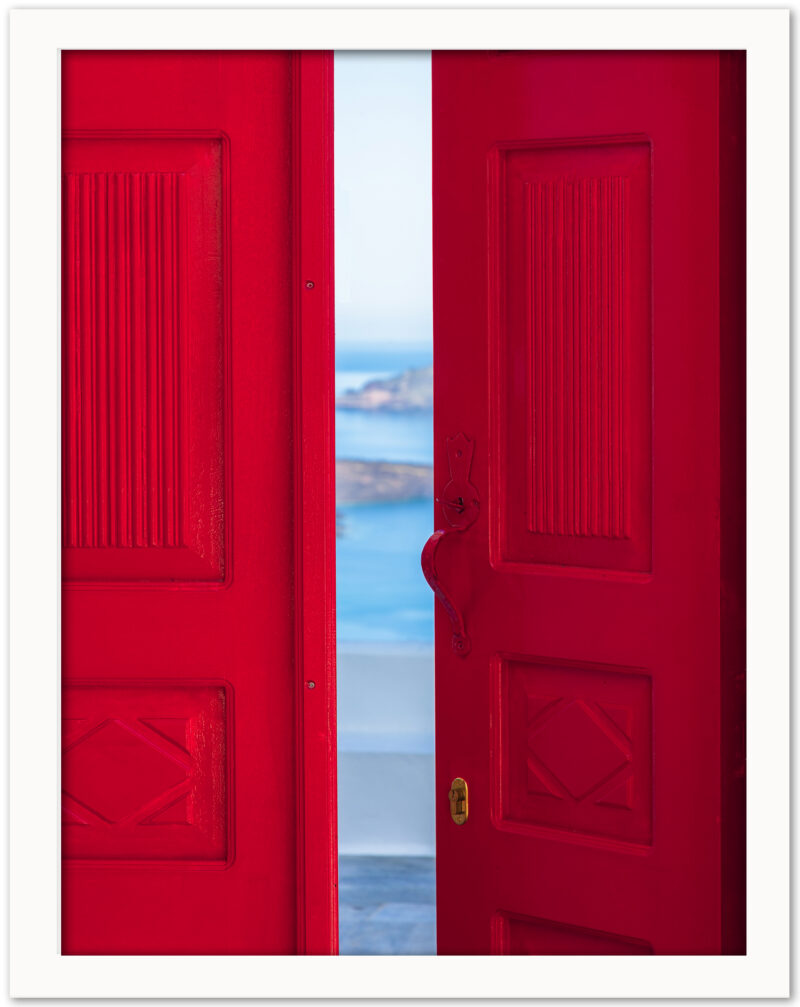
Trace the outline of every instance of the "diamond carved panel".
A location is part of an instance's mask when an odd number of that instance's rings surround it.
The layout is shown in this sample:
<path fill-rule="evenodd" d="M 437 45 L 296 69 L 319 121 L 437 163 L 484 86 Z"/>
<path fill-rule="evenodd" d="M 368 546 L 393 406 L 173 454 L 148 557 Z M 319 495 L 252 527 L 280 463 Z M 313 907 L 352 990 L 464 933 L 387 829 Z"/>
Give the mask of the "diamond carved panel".
<path fill-rule="evenodd" d="M 228 686 L 212 683 L 118 685 L 104 682 L 69 685 L 63 690 L 62 757 L 62 793 L 63 855 L 66 860 L 225 862 L 230 856 L 229 825 L 230 699 Z"/>
<path fill-rule="evenodd" d="M 628 767 L 631 756 L 630 740 L 614 723 L 610 716 L 597 704 L 590 704 L 582 700 L 560 700 L 546 714 L 535 716 L 528 732 L 528 759 L 529 789 L 538 792 L 537 782 L 544 777 L 552 781 L 547 790 L 569 799 L 580 801 L 595 793 L 610 781 L 615 781 Z"/>
<path fill-rule="evenodd" d="M 148 739 L 147 731 L 141 733 L 140 721 L 135 728 L 115 719 L 108 719 L 78 739 L 65 753 L 63 763 L 63 776 L 73 790 L 70 796 L 97 817 L 110 824 L 115 824 L 131 817 L 141 808 L 188 781 L 191 763 L 187 753 L 184 759 L 180 753 Z"/>
<path fill-rule="evenodd" d="M 651 685 L 649 677 L 634 670 L 510 659 L 500 660 L 497 716 L 499 752 L 494 781 L 495 822 L 514 829 L 545 828 L 648 845 L 652 837 L 651 813 L 652 793 Z"/>

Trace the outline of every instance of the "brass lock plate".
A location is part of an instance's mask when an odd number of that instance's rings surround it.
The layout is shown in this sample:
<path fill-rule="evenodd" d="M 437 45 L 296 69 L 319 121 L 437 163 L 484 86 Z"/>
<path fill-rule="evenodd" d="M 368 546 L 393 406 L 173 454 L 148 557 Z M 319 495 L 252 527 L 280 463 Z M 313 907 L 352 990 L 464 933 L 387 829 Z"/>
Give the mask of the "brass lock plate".
<path fill-rule="evenodd" d="M 468 815 L 468 787 L 466 782 L 463 778 L 457 777 L 452 781 L 448 795 L 450 808 L 451 817 L 455 824 L 462 825 L 467 821 Z"/>

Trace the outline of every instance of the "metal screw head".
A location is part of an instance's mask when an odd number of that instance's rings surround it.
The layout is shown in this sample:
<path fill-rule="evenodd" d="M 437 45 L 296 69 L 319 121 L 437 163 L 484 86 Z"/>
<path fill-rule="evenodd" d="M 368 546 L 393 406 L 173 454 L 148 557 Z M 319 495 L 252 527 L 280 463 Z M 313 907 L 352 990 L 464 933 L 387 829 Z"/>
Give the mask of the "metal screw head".
<path fill-rule="evenodd" d="M 305 285 L 307 289 L 313 289 L 315 285 L 313 281 L 309 280 L 307 281 L 306 281 Z"/>
<path fill-rule="evenodd" d="M 315 682 L 313 681 L 308 681 L 306 684 L 308 689 L 314 689 L 315 687 Z"/>

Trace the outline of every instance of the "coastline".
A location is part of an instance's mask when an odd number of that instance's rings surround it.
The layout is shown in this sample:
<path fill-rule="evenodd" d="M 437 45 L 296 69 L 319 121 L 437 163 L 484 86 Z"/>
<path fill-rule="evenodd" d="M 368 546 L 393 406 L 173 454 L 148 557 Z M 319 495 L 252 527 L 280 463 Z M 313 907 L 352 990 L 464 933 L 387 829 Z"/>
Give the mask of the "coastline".
<path fill-rule="evenodd" d="M 433 498 L 433 473 L 431 465 L 347 459 L 336 459 L 336 506 L 381 503 L 394 503 Z"/>

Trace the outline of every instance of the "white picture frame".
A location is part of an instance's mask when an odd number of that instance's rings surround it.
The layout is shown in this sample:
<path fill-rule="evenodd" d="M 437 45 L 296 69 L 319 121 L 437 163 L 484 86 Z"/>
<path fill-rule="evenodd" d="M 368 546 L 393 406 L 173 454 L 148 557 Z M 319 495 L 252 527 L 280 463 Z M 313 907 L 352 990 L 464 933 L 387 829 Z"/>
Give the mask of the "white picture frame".
<path fill-rule="evenodd" d="M 789 993 L 789 321 L 789 11 L 769 9 L 326 9 L 23 9 L 10 12 L 10 800 L 10 989 L 12 997 L 351 998 L 783 997 Z M 479 958 L 306 958 L 273 956 L 62 956 L 60 952 L 60 368 L 59 53 L 65 49 L 251 49 L 255 47 L 303 49 L 747 49 L 747 612 L 748 660 L 747 955 L 741 956 Z"/>

